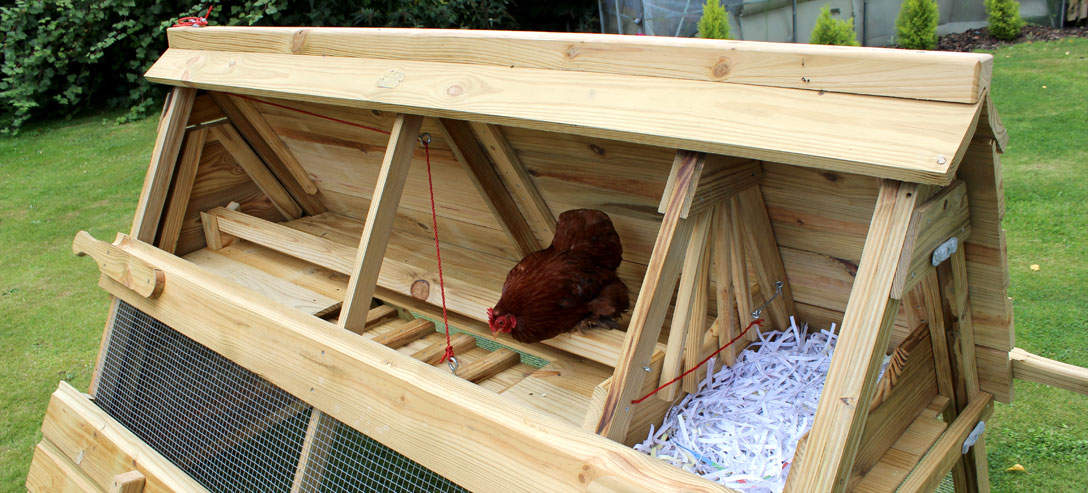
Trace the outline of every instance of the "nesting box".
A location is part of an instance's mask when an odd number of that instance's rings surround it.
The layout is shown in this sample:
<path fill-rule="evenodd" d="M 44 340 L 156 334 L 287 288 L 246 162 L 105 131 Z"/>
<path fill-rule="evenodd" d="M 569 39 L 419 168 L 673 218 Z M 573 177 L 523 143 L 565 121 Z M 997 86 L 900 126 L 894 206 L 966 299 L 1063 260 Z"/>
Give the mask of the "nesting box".
<path fill-rule="evenodd" d="M 1084 371 L 1014 350 L 1002 216 L 1004 211 L 999 154 L 1007 139 L 989 98 L 990 55 L 625 36 L 385 29 L 207 27 L 169 29 L 169 48 L 145 75 L 150 81 L 171 86 L 131 230 L 110 244 L 79 233 L 73 249 L 94 258 L 113 301 L 89 398 L 62 383 L 50 404 L 27 483 L 29 488 L 297 491 L 409 491 L 724 490 L 721 486 L 630 449 L 700 377 L 695 373 L 649 400 L 633 402 L 738 336 L 761 305 L 767 327 L 783 327 L 791 314 L 822 330 L 837 322 L 840 336 L 810 433 L 799 445 L 786 488 L 790 491 L 932 489 L 951 469 L 959 489 L 988 489 L 984 442 L 967 439 L 992 410 L 992 400 L 1011 401 L 1014 375 L 1085 391 Z M 602 209 L 615 224 L 624 248 L 619 274 L 630 290 L 632 308 L 618 329 L 596 329 L 529 344 L 489 332 L 486 310 L 498 300 L 507 271 L 524 255 L 549 245 L 559 212 L 580 208 Z M 440 331 L 445 302 L 459 365 L 454 375 L 441 360 L 448 340 Z M 730 364 L 747 337 L 720 356 Z"/>

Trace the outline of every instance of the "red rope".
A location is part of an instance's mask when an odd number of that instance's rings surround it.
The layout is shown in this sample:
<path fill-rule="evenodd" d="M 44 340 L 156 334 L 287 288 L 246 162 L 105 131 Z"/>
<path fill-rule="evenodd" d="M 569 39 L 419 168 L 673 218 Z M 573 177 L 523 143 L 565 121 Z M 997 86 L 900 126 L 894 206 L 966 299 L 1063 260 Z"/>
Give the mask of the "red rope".
<path fill-rule="evenodd" d="M 315 117 L 347 125 L 372 131 L 388 135 L 390 135 L 390 131 L 357 123 L 328 116 L 268 101 L 240 94 L 233 94 L 236 96 L 243 99 L 275 107 Z"/>
<path fill-rule="evenodd" d="M 432 224 L 434 235 L 435 246 L 442 304 L 443 322 L 446 340 L 446 347 L 445 352 L 440 362 L 444 362 L 454 357 L 454 350 L 451 343 L 448 321 L 442 264 L 439 241 L 436 209 L 429 151 L 429 142 L 425 140 L 423 141 L 425 153 L 427 174 L 432 212 Z"/>
<path fill-rule="evenodd" d="M 762 324 L 763 319 L 756 319 L 751 322 L 743 331 L 713 353 L 708 356 L 696 365 L 675 378 L 661 385 L 646 395 L 636 400 L 631 401 L 632 404 L 637 404 L 642 402 L 659 391 L 680 380 L 694 371 L 703 365 L 712 358 L 741 338 L 754 326 Z"/>
<path fill-rule="evenodd" d="M 180 18 L 172 27 L 203 27 L 208 25 L 208 17 L 209 17 L 213 7 L 213 5 L 208 7 L 208 9 L 204 16 L 189 16 Z"/>

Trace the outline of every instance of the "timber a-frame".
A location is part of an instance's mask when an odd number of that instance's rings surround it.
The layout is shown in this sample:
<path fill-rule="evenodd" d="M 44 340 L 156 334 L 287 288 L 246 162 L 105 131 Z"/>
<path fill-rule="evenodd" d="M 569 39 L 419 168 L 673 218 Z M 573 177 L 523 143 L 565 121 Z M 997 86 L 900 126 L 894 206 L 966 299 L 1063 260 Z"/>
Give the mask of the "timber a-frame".
<path fill-rule="evenodd" d="M 102 367 L 119 302 L 131 306 L 301 400 L 310 412 L 290 489 L 305 492 L 326 472 L 327 450 L 314 445 L 333 423 L 343 424 L 469 490 L 559 491 L 582 490 L 723 491 L 723 487 L 628 448 L 703 378 L 698 372 L 638 405 L 633 402 L 735 337 L 762 303 L 768 324 L 783 328 L 791 315 L 823 328 L 839 322 L 839 338 L 811 431 L 797 447 L 787 491 L 923 491 L 952 470 L 958 491 L 989 490 L 984 439 L 962 455 L 962 443 L 998 400 L 1011 401 L 1013 375 L 1085 390 L 1086 374 L 1014 349 L 1004 242 L 1000 152 L 1008 139 L 989 98 L 990 55 L 595 35 L 387 29 L 209 27 L 169 29 L 170 47 L 146 74 L 150 81 L 171 86 L 131 230 L 111 244 L 80 233 L 73 248 L 98 262 L 102 287 L 114 297 L 98 366 Z M 583 206 L 609 212 L 625 244 L 620 272 L 635 301 L 624 330 L 595 330 L 527 345 L 487 331 L 486 308 L 496 302 L 505 272 L 522 256 L 549 244 L 558 212 Z M 68 387 L 54 395 L 28 485 L 34 491 L 73 481 L 100 487 L 133 470 L 167 490 L 197 489 L 191 478 Z M 442 313 L 431 234 L 440 228 L 453 345 L 465 364 L 454 376 L 439 363 L 446 342 L 434 331 Z M 431 223 L 423 163 L 434 169 L 439 210 Z M 66 439 L 96 422 L 118 433 Z M 517 352 L 544 360 L 541 368 L 527 366 Z M 90 467 L 74 459 L 98 445 Z M 886 353 L 894 356 L 884 377 L 877 378 Z M 743 344 L 721 354 L 730 365 Z M 89 394 L 96 395 L 102 376 L 96 372 Z M 122 462 L 100 455 L 109 447 Z"/>

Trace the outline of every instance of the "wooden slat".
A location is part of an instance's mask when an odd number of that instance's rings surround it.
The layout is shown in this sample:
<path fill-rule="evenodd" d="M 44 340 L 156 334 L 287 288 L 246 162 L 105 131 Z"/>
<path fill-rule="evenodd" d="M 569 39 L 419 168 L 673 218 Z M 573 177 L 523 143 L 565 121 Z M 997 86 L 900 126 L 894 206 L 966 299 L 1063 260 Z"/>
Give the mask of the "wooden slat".
<path fill-rule="evenodd" d="M 783 329 L 789 326 L 789 318 L 794 312 L 792 291 L 779 253 L 777 241 L 759 187 L 751 187 L 737 194 L 740 223 L 743 227 L 747 256 L 754 271 L 763 295 L 768 298 L 774 295 L 777 281 L 783 283 L 781 293 L 765 310 L 775 327 Z"/>
<path fill-rule="evenodd" d="M 938 279 L 945 309 L 945 323 L 952 333 L 949 344 L 952 361 L 952 373 L 954 378 L 956 395 L 954 401 L 957 409 L 961 411 L 979 390 L 979 382 L 975 352 L 974 335 L 969 304 L 965 256 L 963 250 L 958 250 L 951 258 L 937 268 Z"/>
<path fill-rule="evenodd" d="M 515 203 L 521 206 L 523 214 L 532 230 L 536 234 L 541 245 L 549 244 L 555 232 L 556 216 L 551 210 L 514 150 L 498 127 L 480 123 L 471 123 L 471 128 L 494 164 L 496 170 L 509 191 L 515 199 Z"/>
<path fill-rule="evenodd" d="M 422 118 L 417 116 L 398 115 L 393 127 L 375 188 L 375 194 L 365 219 L 364 226 L 339 322 L 339 326 L 352 330 L 361 329 L 364 325 L 368 308 L 374 293 L 396 212 L 404 186 L 413 151 L 417 144 Z"/>
<path fill-rule="evenodd" d="M 281 224 L 259 219 L 243 213 L 222 208 L 208 210 L 204 215 L 213 219 L 204 224 L 215 224 L 214 230 L 242 238 L 272 249 L 342 273 L 350 274 L 354 265 L 352 260 L 356 254 L 355 249 L 327 239 L 299 231 Z M 209 246 L 213 248 L 210 241 Z"/>
<path fill-rule="evenodd" d="M 333 425 L 332 419 L 319 409 L 313 409 L 303 441 L 299 461 L 296 468 L 291 487 L 291 493 L 301 492 L 304 484 L 320 484 L 328 461 L 329 447 L 317 447 L 318 437 L 328 433 Z"/>
<path fill-rule="evenodd" d="M 921 280 L 931 265 L 932 254 L 936 247 L 953 237 L 957 238 L 961 249 L 971 233 L 966 184 L 957 181 L 918 207 L 913 215 L 906 243 L 893 287 L 892 297 L 899 299 L 917 282 Z"/>
<path fill-rule="evenodd" d="M 435 365 L 442 363 L 442 359 L 445 353 L 446 345 L 445 339 L 438 342 L 416 352 L 412 354 L 413 358 L 424 362 L 431 365 Z M 476 347 L 476 339 L 468 334 L 452 334 L 450 344 L 453 348 L 456 358 Z"/>
<path fill-rule="evenodd" d="M 789 475 L 787 487 L 802 491 L 840 491 L 845 488 L 865 425 L 876 377 L 890 334 L 890 329 L 898 308 L 898 300 L 888 298 L 915 204 L 917 186 L 889 181 L 882 184 L 856 279 L 853 286 L 837 344 L 804 454 L 797 458 Z"/>
<path fill-rule="evenodd" d="M 980 420 L 986 420 L 993 411 L 993 400 L 990 394 L 982 392 L 949 426 L 902 483 L 897 491 L 908 493 L 934 491 L 938 485 L 962 454 L 962 445 L 964 441 Z"/>
<path fill-rule="evenodd" d="M 506 187 L 482 148 L 469 124 L 459 120 L 441 119 L 440 126 L 445 132 L 445 139 L 449 144 L 455 157 L 465 167 L 481 195 L 513 242 L 517 245 L 521 254 L 526 255 L 543 248 L 545 244 L 535 235 L 526 218 Z"/>
<path fill-rule="evenodd" d="M 74 388 L 62 381 L 51 398 L 42 427 L 42 433 L 45 439 L 54 444 L 67 460 L 79 463 L 79 468 L 99 486 L 110 485 L 115 476 L 135 469 L 146 477 L 145 492 L 175 491 L 180 492 L 200 492 L 206 490 L 191 478 L 113 419 Z"/>
<path fill-rule="evenodd" d="M 669 204 L 664 215 L 647 272 L 631 315 L 630 322 L 620 359 L 615 369 L 610 388 L 597 420 L 596 433 L 619 441 L 625 437 L 631 422 L 631 401 L 637 398 L 646 373 L 642 368 L 649 365 L 680 270 L 680 257 L 691 235 L 691 223 L 680 218 L 682 206 L 694 185 L 694 179 L 703 166 L 705 155 L 688 151 L 678 151 L 673 166 L 679 169 L 674 184 L 666 199 Z"/>
<path fill-rule="evenodd" d="M 378 343 L 389 347 L 395 349 L 399 348 L 425 336 L 435 332 L 435 326 L 433 322 L 425 319 L 416 319 L 403 327 L 376 337 L 373 340 Z"/>
<path fill-rule="evenodd" d="M 947 330 L 941 308 L 942 307 L 939 282 L 935 270 L 930 270 L 918 286 L 917 292 L 922 297 L 921 302 L 925 310 L 924 316 L 930 332 L 934 356 L 934 364 L 938 388 L 941 394 L 950 399 L 954 398 L 954 385 L 951 367 L 950 351 L 948 347 Z M 955 411 L 947 416 L 954 419 Z"/>
<path fill-rule="evenodd" d="M 520 354 L 505 348 L 500 348 L 491 352 L 485 357 L 469 364 L 463 366 L 458 370 L 457 375 L 466 380 L 476 383 L 489 378 L 494 375 L 514 366 L 520 362 Z"/>
<path fill-rule="evenodd" d="M 713 219 L 709 214 L 704 213 L 692 218 L 692 232 L 685 248 L 676 298 L 676 308 L 673 313 L 665 357 L 659 384 L 664 384 L 682 373 L 686 361 L 698 361 L 702 344 L 698 344 L 693 348 L 688 347 L 695 340 L 691 333 L 696 330 L 696 324 L 705 324 L 706 312 L 705 307 L 706 295 L 705 286 L 706 282 L 705 253 Z M 661 390 L 658 394 L 659 399 L 673 402 L 681 389 L 681 384 L 677 383 Z M 703 313 L 696 313 L 701 306 Z M 702 303 L 697 299 L 702 296 Z M 700 281 L 704 287 L 700 289 Z"/>
<path fill-rule="evenodd" d="M 278 159 L 300 186 L 305 193 L 313 195 L 318 192 L 317 188 L 295 156 L 267 122 L 254 105 L 247 100 L 236 96 L 229 96 L 234 105 L 254 129 L 262 144 L 268 148 Z"/>
<path fill-rule="evenodd" d="M 728 208 L 730 229 L 728 238 L 730 257 L 730 269 L 735 303 L 737 310 L 739 327 L 745 326 L 752 321 L 752 315 L 753 308 L 750 285 L 748 275 L 748 264 L 746 252 L 746 243 L 744 239 L 745 233 L 739 208 L 739 199 L 735 197 L 730 200 Z M 751 340 L 750 335 L 744 340 Z"/>
<path fill-rule="evenodd" d="M 158 246 L 164 250 L 171 253 L 175 251 L 185 216 L 208 131 L 205 127 L 187 132 L 185 139 L 184 146 L 178 165 L 165 215 L 163 219 L 158 242 Z"/>
<path fill-rule="evenodd" d="M 130 235 L 144 241 L 154 241 L 159 227 L 159 222 L 165 203 L 184 135 L 186 123 L 190 114 L 196 94 L 195 88 L 174 88 L 160 119 L 155 145 L 152 151 L 150 163 L 137 206 Z"/>
<path fill-rule="evenodd" d="M 715 299 L 718 318 L 716 322 L 719 346 L 724 345 L 734 338 L 739 329 L 732 284 L 731 259 L 729 236 L 732 229 L 730 218 L 729 201 L 723 199 L 714 212 L 714 224 L 712 228 L 710 241 L 712 249 L 713 261 L 716 277 Z M 731 346 L 722 352 L 722 359 L 727 366 L 732 366 L 736 359 L 737 349 Z"/>
<path fill-rule="evenodd" d="M 292 219 L 303 216 L 303 211 L 289 193 L 271 172 L 262 160 L 250 147 L 233 125 L 219 125 L 211 128 L 212 135 L 223 145 L 238 164 L 261 190 L 266 194 L 276 207 L 278 211 L 286 217 Z"/>
<path fill-rule="evenodd" d="M 111 493 L 142 493 L 146 482 L 145 476 L 137 470 L 134 470 L 116 475 L 113 479 L 109 491 Z"/>
<path fill-rule="evenodd" d="M 741 160 L 718 155 L 708 157 L 692 199 L 691 210 L 697 212 L 716 205 L 723 201 L 736 195 L 741 192 L 758 184 L 763 175 L 762 168 L 759 162 L 748 160 Z"/>
<path fill-rule="evenodd" d="M 327 210 L 317 195 L 312 195 L 295 179 L 295 175 L 281 159 L 277 153 L 262 136 L 260 132 L 244 111 L 236 105 L 237 98 L 232 98 L 225 94 L 212 91 L 210 95 L 247 143 L 252 146 L 253 150 L 268 167 L 291 196 L 307 214 L 319 214 Z"/>
<path fill-rule="evenodd" d="M 569 133 L 769 161 L 925 183 L 947 184 L 952 178 L 954 160 L 979 113 L 977 104 L 967 105 L 735 85 L 725 89 L 713 82 L 451 63 L 186 50 L 170 48 L 145 75 L 152 82 L 348 106 L 468 120 Z M 399 74 L 395 87 L 384 88 L 377 82 L 392 73 Z M 487 85 L 456 82 L 468 80 L 488 80 Z M 655 100 L 653 108 L 635 103 Z M 835 114 L 841 117 L 828 120 L 826 114 Z"/>
<path fill-rule="evenodd" d="M 597 487 L 599 478 L 607 478 L 621 488 L 705 491 L 724 491 L 723 487 L 681 471 L 614 442 L 584 432 L 553 417 L 515 405 L 501 396 L 402 354 L 391 352 L 315 317 L 279 307 L 250 290 L 206 272 L 196 266 L 140 242 L 122 240 L 125 250 L 164 270 L 170 287 L 153 303 L 141 302 L 129 291 L 106 278 L 102 285 L 138 308 L 210 349 L 230 353 L 233 361 L 347 424 L 472 491 L 502 484 L 510 491 L 553 491 Z M 543 454 L 551 458 L 546 463 L 538 460 Z M 511 467 L 487 467 L 500 462 Z M 208 309 L 191 310 L 192 305 Z"/>
<path fill-rule="evenodd" d="M 339 301 L 298 285 L 292 281 L 264 271 L 209 249 L 202 249 L 184 256 L 185 259 L 249 287 L 272 300 L 285 306 L 318 316 L 324 313 L 329 313 L 332 308 L 339 306 Z"/>
<path fill-rule="evenodd" d="M 1018 379 L 1040 383 L 1088 395 L 1088 369 L 1054 360 L 1030 353 L 1018 347 L 1009 352 L 1012 363 L 1013 377 Z"/>
<path fill-rule="evenodd" d="M 88 477 L 84 472 L 47 440 L 43 440 L 35 447 L 25 486 L 30 493 L 93 493 L 104 492 L 103 488 Z"/>
<path fill-rule="evenodd" d="M 890 448 L 873 468 L 852 487 L 852 491 L 860 493 L 887 493 L 894 492 L 911 471 L 915 465 L 929 449 L 947 427 L 947 423 L 939 420 L 940 409 L 947 407 L 948 399 L 942 396 L 936 396 L 928 406 L 895 441 Z"/>
<path fill-rule="evenodd" d="M 691 299 L 689 313 L 686 321 L 687 329 L 684 351 L 684 368 L 690 368 L 708 355 L 706 335 L 709 327 L 708 312 L 709 277 L 710 259 L 709 245 L 704 242 L 703 250 L 695 274 L 694 289 L 691 293 Z M 703 366 L 685 376 L 682 383 L 684 392 L 693 393 L 698 390 L 698 385 L 706 375 L 706 367 Z M 704 213 L 706 217 L 708 231 L 713 220 L 709 210 Z M 687 305 L 677 302 L 675 311 L 681 311 Z"/>
<path fill-rule="evenodd" d="M 989 85 L 992 57 L 981 54 L 940 53 L 870 48 L 833 49 L 826 46 L 662 37 L 635 38 L 593 34 L 401 29 L 286 28 L 216 27 L 209 29 L 169 29 L 170 48 L 327 56 L 442 61 L 475 64 L 595 72 L 762 85 L 824 91 L 974 103 Z"/>

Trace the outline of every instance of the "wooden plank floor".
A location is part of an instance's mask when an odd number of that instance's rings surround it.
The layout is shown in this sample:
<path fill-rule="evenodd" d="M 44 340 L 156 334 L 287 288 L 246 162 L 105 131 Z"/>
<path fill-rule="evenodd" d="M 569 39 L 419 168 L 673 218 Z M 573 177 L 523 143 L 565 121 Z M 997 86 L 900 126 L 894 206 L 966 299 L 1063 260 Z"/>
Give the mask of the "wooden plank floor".
<path fill-rule="evenodd" d="M 346 278 L 328 270 L 243 240 L 238 240 L 218 251 L 204 249 L 185 255 L 186 259 L 257 291 L 282 304 L 335 321 L 335 310 L 340 303 Z M 572 358 L 538 368 L 522 363 L 516 359 L 504 363 L 487 377 L 477 382 L 480 386 L 505 396 L 522 405 L 563 419 L 577 426 L 581 426 L 595 387 L 611 375 L 610 367 L 591 361 Z M 430 323 L 400 315 L 388 304 L 371 309 L 366 331 L 361 334 L 362 338 L 396 341 L 396 351 L 421 359 L 444 348 L 445 336 Z M 460 364 L 459 373 L 472 364 L 488 356 L 491 352 L 477 345 L 477 340 L 468 334 L 455 333 L 452 338 Z M 431 362 L 442 371 L 448 371 L 446 363 Z M 424 323 L 431 330 L 414 330 Z"/>
<path fill-rule="evenodd" d="M 946 397 L 938 395 L 886 452 L 873 468 L 858 481 L 853 490 L 857 492 L 874 493 L 894 492 L 922 457 L 937 440 L 948 425 L 939 419 L 944 407 L 950 403 Z"/>

